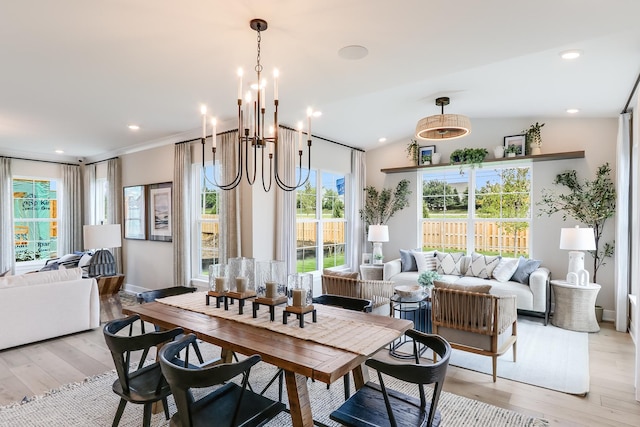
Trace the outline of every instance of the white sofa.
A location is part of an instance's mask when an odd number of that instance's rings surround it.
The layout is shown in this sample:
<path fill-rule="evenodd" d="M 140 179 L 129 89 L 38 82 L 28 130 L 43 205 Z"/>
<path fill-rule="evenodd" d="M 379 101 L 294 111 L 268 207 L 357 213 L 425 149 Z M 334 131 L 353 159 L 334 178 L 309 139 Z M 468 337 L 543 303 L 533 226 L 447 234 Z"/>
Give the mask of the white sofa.
<path fill-rule="evenodd" d="M 100 327 L 100 307 L 98 287 L 95 279 L 83 279 L 81 269 L 75 268 L 25 274 L 16 276 L 0 277 L 0 350 L 72 333 Z"/>
<path fill-rule="evenodd" d="M 494 279 L 485 279 L 468 276 L 464 276 L 471 261 L 471 256 L 466 255 L 462 257 L 461 268 L 462 276 L 456 275 L 442 275 L 440 281 L 465 285 L 484 284 L 491 284 L 490 294 L 498 296 L 516 295 L 518 313 L 540 316 L 544 318 L 545 326 L 548 322 L 550 311 L 550 271 L 546 268 L 540 267 L 531 273 L 528 284 L 511 281 L 501 282 Z M 419 271 L 408 271 L 402 272 L 401 260 L 399 258 L 385 263 L 383 269 L 383 280 L 395 282 L 396 286 L 401 285 L 416 285 Z"/>

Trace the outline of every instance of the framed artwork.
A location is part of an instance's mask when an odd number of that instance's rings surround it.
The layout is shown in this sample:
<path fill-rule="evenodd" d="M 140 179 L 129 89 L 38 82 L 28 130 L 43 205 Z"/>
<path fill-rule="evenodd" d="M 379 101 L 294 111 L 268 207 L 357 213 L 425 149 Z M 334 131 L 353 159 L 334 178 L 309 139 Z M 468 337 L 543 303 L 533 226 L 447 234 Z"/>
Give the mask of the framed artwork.
<path fill-rule="evenodd" d="M 523 134 L 519 135 L 505 136 L 504 139 L 504 152 L 506 157 L 523 156 L 525 155 L 526 139 L 526 135 Z"/>
<path fill-rule="evenodd" d="M 124 239 L 133 239 L 146 240 L 146 198 L 144 185 L 131 186 L 124 187 Z"/>
<path fill-rule="evenodd" d="M 430 146 L 425 146 L 419 147 L 419 164 L 422 165 L 426 164 L 427 161 L 431 162 L 432 155 L 436 152 L 436 148 L 434 144 Z"/>
<path fill-rule="evenodd" d="M 372 253 L 363 253 L 362 256 L 362 264 L 365 265 L 370 265 L 372 262 Z"/>
<path fill-rule="evenodd" d="M 172 242 L 172 182 L 166 182 L 168 183 L 151 184 L 147 186 L 148 202 L 148 239 L 155 241 Z"/>

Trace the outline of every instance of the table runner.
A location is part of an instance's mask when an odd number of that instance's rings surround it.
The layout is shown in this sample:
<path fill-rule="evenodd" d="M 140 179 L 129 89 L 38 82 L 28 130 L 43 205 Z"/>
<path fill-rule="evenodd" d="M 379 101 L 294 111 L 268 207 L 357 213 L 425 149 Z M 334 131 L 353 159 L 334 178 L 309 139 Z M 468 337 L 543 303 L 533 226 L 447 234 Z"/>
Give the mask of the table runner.
<path fill-rule="evenodd" d="M 261 328 L 267 329 L 298 338 L 311 341 L 363 355 L 370 355 L 400 336 L 400 331 L 365 322 L 340 319 L 326 314 L 318 313 L 317 323 L 311 322 L 311 314 L 306 315 L 304 328 L 300 328 L 297 320 L 293 316 L 285 326 L 282 322 L 282 314 L 284 310 L 282 306 L 275 307 L 275 321 L 270 321 L 268 307 L 261 305 L 257 318 L 252 318 L 252 305 L 250 300 L 246 301 L 243 315 L 238 314 L 238 301 L 226 311 L 222 308 L 216 308 L 214 298 L 211 299 L 211 305 L 206 306 L 206 292 L 197 292 L 156 299 L 157 302 L 191 311 L 231 320 Z"/>

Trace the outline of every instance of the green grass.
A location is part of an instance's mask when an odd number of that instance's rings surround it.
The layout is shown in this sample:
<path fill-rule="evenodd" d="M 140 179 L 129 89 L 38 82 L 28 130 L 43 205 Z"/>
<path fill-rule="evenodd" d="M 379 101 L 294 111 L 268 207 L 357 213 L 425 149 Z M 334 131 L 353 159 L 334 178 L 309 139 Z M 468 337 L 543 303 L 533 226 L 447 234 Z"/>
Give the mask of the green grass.
<path fill-rule="evenodd" d="M 317 265 L 317 257 L 309 257 L 301 260 L 297 260 L 297 272 L 304 273 L 318 270 Z M 328 257 L 324 258 L 323 263 L 324 264 L 322 268 L 330 268 L 336 266 L 345 265 L 345 254 L 340 254 L 335 257 Z"/>

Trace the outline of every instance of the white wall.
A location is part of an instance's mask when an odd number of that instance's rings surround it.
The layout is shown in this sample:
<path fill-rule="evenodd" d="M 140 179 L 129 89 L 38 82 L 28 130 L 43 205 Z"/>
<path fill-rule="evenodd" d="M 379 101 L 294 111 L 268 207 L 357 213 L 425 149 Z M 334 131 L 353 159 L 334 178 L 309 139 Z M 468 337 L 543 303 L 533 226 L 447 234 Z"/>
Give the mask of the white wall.
<path fill-rule="evenodd" d="M 557 190 L 562 188 L 551 184 L 557 174 L 566 170 L 575 169 L 581 179 L 593 179 L 598 166 L 608 161 L 612 168 L 611 178 L 615 180 L 615 152 L 617 133 L 617 119 L 572 119 L 529 120 L 517 119 L 474 119 L 472 133 L 468 136 L 457 140 L 436 143 L 436 151 L 442 154 L 442 163 L 447 163 L 451 152 L 458 148 L 487 148 L 489 152 L 488 158 L 493 158 L 492 148 L 503 143 L 503 136 L 518 134 L 536 121 L 545 123 L 542 132 L 543 141 L 542 152 L 547 153 L 585 150 L 585 159 L 562 160 L 533 163 L 533 198 L 532 249 L 531 256 L 542 260 L 544 266 L 551 270 L 553 278 L 565 278 L 568 261 L 568 252 L 558 249 L 560 228 L 578 225 L 572 219 L 562 222 L 561 213 L 550 217 L 538 216 L 539 210 L 534 204 L 540 200 L 542 188 Z M 410 162 L 406 155 L 406 148 L 411 136 L 404 140 L 394 142 L 367 152 L 367 184 L 378 187 L 394 187 L 398 181 L 404 178 L 411 180 L 411 187 L 414 192 L 411 197 L 411 206 L 397 214 L 389 222 L 391 241 L 383 246 L 386 259 L 398 258 L 398 249 L 419 247 L 419 203 L 420 189 L 418 172 L 384 174 L 379 171 L 383 168 L 409 166 Z M 596 303 L 605 307 L 605 317 L 610 319 L 614 308 L 614 258 L 598 270 L 598 283 L 603 286 Z M 603 243 L 614 239 L 614 218 L 608 220 L 603 236 Z M 585 261 L 586 267 L 593 273 L 591 256 L 587 255 Z M 434 145 L 425 140 L 420 145 Z"/>

